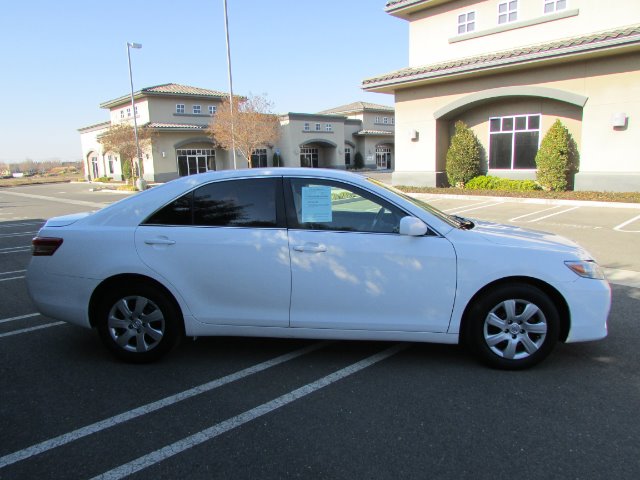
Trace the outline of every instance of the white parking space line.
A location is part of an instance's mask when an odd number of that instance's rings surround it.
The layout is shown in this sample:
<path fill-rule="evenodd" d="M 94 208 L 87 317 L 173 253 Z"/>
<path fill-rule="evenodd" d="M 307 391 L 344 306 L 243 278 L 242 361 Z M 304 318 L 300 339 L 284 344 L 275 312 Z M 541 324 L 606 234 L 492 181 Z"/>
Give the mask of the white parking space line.
<path fill-rule="evenodd" d="M 4 234 L 0 234 L 0 238 L 16 237 L 21 236 L 32 236 L 38 233 L 36 232 L 38 231 L 31 231 L 29 232 L 19 232 Z"/>
<path fill-rule="evenodd" d="M 32 250 L 30 245 L 28 246 L 12 247 L 0 248 L 0 254 L 6 254 L 22 252 L 28 251 Z"/>
<path fill-rule="evenodd" d="M 532 220 L 528 220 L 525 222 L 529 223 L 532 223 L 540 221 L 548 218 L 566 213 L 580 208 L 581 207 L 573 207 L 568 209 L 564 210 L 541 217 L 537 218 L 535 218 Z"/>
<path fill-rule="evenodd" d="M 13 331 L 0 334 L 0 338 L 8 337 L 20 334 L 34 331 L 65 324 L 67 322 L 56 322 L 23 329 Z"/>
<path fill-rule="evenodd" d="M 449 213 L 457 214 L 472 211 L 490 207 L 502 204 L 506 202 L 494 202 L 496 203 L 492 203 L 485 205 L 472 208 L 465 209 L 452 211 Z"/>
<path fill-rule="evenodd" d="M 6 224 L 0 225 L 0 228 L 11 228 L 21 226 L 28 226 L 41 225 L 44 223 L 42 222 L 22 222 L 20 223 L 16 223 Z"/>
<path fill-rule="evenodd" d="M 18 316 L 2 319 L 0 319 L 0 324 L 4 323 L 8 323 L 8 322 L 20 320 L 37 316 L 41 315 L 38 313 L 32 313 L 30 314 L 29 314 Z"/>
<path fill-rule="evenodd" d="M 509 219 L 510 222 L 516 221 L 522 218 L 526 218 L 527 217 L 532 216 L 548 211 L 556 209 L 561 208 L 561 206 L 556 206 L 552 207 L 541 210 L 526 214 L 516 217 Z"/>
<path fill-rule="evenodd" d="M 108 203 L 101 203 L 78 200 L 74 200 L 56 197 L 39 195 L 22 193 L 14 192 L 0 191 L 0 195 L 10 195 L 22 197 L 29 198 L 44 200 L 50 202 L 54 202 L 77 205 L 87 206 L 97 208 L 102 208 L 108 205 Z"/>
<path fill-rule="evenodd" d="M 475 207 L 482 208 L 479 206 L 492 203 L 494 204 L 497 203 L 493 200 L 489 200 L 489 201 L 478 202 L 471 204 L 443 210 L 446 213 L 452 213 L 469 208 Z"/>
<path fill-rule="evenodd" d="M 19 273 L 23 273 L 27 271 L 25 270 L 18 270 L 14 271 L 0 272 L 0 276 L 7 275 L 9 275 Z"/>
<path fill-rule="evenodd" d="M 407 348 L 408 344 L 397 344 L 392 347 L 335 372 L 320 379 L 247 411 L 160 449 L 95 477 L 93 479 L 110 480 L 120 479 L 158 463 L 191 448 L 221 435 L 293 402 L 388 358 Z"/>
<path fill-rule="evenodd" d="M 24 276 L 15 276 L 17 277 L 12 277 L 0 279 L 0 282 L 2 282 L 14 280 L 23 279 L 26 277 Z"/>
<path fill-rule="evenodd" d="M 0 458 L 0 468 L 4 467 L 79 439 L 144 415 L 172 405 L 200 394 L 210 391 L 273 367 L 320 349 L 333 342 L 319 342 L 303 348 L 277 357 L 209 382 L 159 400 L 125 412 L 39 443 Z"/>
<path fill-rule="evenodd" d="M 640 233 L 640 230 L 624 230 L 624 227 L 636 221 L 640 220 L 640 215 L 637 216 L 613 228 L 613 230 L 628 233 Z"/>

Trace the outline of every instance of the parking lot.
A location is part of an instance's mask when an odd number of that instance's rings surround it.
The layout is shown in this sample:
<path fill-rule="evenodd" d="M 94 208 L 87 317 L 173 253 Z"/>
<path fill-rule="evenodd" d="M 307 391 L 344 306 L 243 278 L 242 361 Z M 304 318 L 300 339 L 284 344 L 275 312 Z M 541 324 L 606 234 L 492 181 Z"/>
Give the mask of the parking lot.
<path fill-rule="evenodd" d="M 638 313 L 640 302 L 640 207 L 518 201 L 509 199 L 422 197 L 447 213 L 559 233 L 580 243 L 600 261 L 612 281 L 613 297 L 609 337 L 601 342 L 561 345 L 544 363 L 524 372 L 494 371 L 479 364 L 460 347 L 441 345 L 228 338 L 187 339 L 161 363 L 131 366 L 112 359 L 93 332 L 38 315 L 26 294 L 24 277 L 30 254 L 30 240 L 44 220 L 52 216 L 99 208 L 123 197 L 119 193 L 91 192 L 85 183 L 0 189 L 0 479 L 45 478 L 367 478 L 599 478 L 636 479 L 640 474 L 640 393 Z"/>

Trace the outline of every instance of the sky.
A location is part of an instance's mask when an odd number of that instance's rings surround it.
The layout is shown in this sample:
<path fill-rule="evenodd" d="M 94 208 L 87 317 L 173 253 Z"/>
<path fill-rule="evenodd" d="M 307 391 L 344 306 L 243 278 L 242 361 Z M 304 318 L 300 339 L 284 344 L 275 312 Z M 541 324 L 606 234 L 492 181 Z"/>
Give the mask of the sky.
<path fill-rule="evenodd" d="M 228 92 L 228 85 L 223 0 L 30 0 L 4 3 L 0 16 L 0 91 L 3 113 L 0 117 L 0 162 L 21 162 L 27 159 L 73 161 L 81 160 L 79 128 L 108 120 L 108 110 L 99 108 L 99 103 L 130 93 L 126 42 L 142 43 L 142 50 L 131 50 L 134 90 L 166 83 L 175 83 Z M 294 112 L 312 113 L 357 101 L 394 105 L 391 95 L 364 92 L 360 87 L 363 79 L 405 67 L 408 63 L 408 23 L 384 13 L 385 0 L 227 0 L 234 94 L 267 96 L 275 113 Z"/>

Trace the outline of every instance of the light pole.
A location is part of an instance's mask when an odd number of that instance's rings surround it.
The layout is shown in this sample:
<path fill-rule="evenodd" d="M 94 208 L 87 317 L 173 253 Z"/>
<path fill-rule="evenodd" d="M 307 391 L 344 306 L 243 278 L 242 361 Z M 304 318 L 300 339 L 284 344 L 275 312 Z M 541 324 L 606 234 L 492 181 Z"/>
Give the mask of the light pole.
<path fill-rule="evenodd" d="M 143 190 L 144 188 L 141 169 L 141 154 L 138 137 L 136 114 L 134 100 L 134 94 L 131 63 L 130 50 L 132 48 L 139 49 L 143 47 L 140 43 L 127 42 L 127 50 L 131 97 L 131 106 L 134 122 L 134 133 L 136 145 L 137 157 L 137 161 L 135 166 L 139 176 L 139 184 L 136 185 L 139 190 Z M 133 177 L 135 180 L 135 173 Z"/>
<path fill-rule="evenodd" d="M 233 100 L 234 102 L 233 93 L 232 75 L 231 62 L 230 45 L 229 36 L 228 22 L 227 5 L 227 0 L 223 0 L 224 14 L 225 25 L 226 41 L 227 52 L 228 74 L 230 94 L 230 104 L 231 126 L 231 131 L 233 164 L 233 168 L 237 169 L 236 161 L 235 140 L 234 126 L 233 113 L 234 115 L 233 106 Z"/>

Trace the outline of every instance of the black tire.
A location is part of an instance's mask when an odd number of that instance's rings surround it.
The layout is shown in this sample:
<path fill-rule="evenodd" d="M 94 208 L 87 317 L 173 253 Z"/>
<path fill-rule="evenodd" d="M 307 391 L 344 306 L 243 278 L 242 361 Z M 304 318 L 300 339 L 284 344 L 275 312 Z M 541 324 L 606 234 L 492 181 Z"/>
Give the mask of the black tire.
<path fill-rule="evenodd" d="M 166 293 L 158 288 L 144 283 L 135 284 L 128 283 L 110 289 L 99 302 L 95 312 L 95 322 L 101 340 L 112 353 L 121 360 L 134 363 L 145 363 L 157 360 L 172 349 L 182 335 L 182 319 L 179 309 Z"/>
<path fill-rule="evenodd" d="M 536 287 L 526 284 L 502 285 L 481 296 L 471 308 L 466 319 L 466 341 L 483 362 L 494 368 L 516 370 L 528 368 L 540 362 L 550 354 L 558 340 L 560 321 L 557 308 L 546 294 Z"/>

